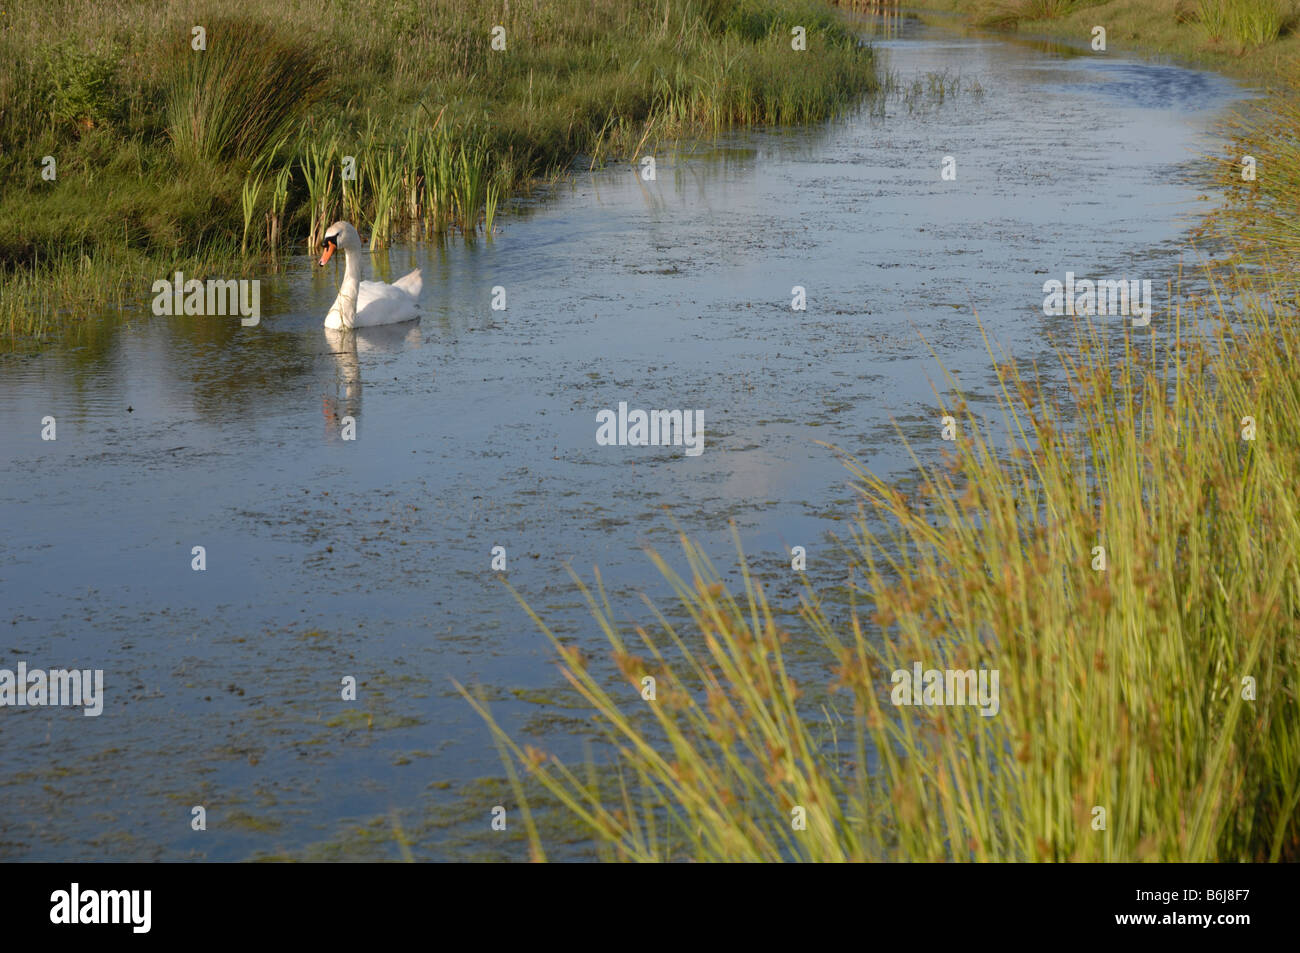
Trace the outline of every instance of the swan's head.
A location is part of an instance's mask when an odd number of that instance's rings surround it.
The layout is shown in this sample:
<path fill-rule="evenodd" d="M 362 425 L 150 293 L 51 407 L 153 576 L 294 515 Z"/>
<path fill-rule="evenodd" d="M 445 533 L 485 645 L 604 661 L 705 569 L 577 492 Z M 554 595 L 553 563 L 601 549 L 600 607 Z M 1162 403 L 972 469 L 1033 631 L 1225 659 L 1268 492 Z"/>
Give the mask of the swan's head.
<path fill-rule="evenodd" d="M 341 248 L 346 251 L 360 251 L 363 247 L 359 236 L 355 228 L 350 223 L 339 221 L 331 225 L 326 231 L 323 241 L 323 252 L 318 264 L 322 266 L 326 264 L 336 249 Z"/>

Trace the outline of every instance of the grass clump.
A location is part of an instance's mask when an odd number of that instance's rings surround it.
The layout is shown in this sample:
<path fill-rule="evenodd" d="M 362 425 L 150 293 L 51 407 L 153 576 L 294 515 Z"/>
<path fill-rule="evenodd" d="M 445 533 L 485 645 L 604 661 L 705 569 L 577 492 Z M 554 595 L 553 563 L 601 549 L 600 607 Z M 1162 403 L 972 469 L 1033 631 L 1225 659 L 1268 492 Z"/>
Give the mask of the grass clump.
<path fill-rule="evenodd" d="M 1230 143 L 1227 153 L 1218 160 L 1217 179 L 1225 189 L 1227 201 L 1209 216 L 1202 230 L 1249 267 L 1263 267 L 1281 283 L 1295 284 L 1295 276 L 1300 267 L 1300 70 L 1296 70 L 1288 80 L 1278 83 L 1268 97 L 1248 103 L 1224 121 L 1222 131 Z"/>
<path fill-rule="evenodd" d="M 960 437 L 946 460 L 919 463 L 907 493 L 848 461 L 862 503 L 845 556 L 853 582 L 842 603 L 807 590 L 797 633 L 779 624 L 750 572 L 734 595 L 698 549 L 685 541 L 686 576 L 654 557 L 678 595 L 680 625 L 656 610 L 652 624 L 623 633 L 599 588 L 584 591 L 626 683 L 601 677 L 574 649 L 556 641 L 564 676 L 589 702 L 627 782 L 620 798 L 603 797 L 560 761 L 499 736 L 513 762 L 559 797 L 594 836 L 632 860 L 1278 861 L 1300 859 L 1300 524 L 1300 389 L 1292 369 L 1300 348 L 1296 299 L 1258 297 L 1242 285 L 1233 300 L 1192 301 L 1173 310 L 1170 337 L 1114 340 L 1085 325 L 1059 353 L 1066 391 L 1046 384 L 1010 362 L 997 364 L 999 429 L 974 415 L 957 396 L 941 411 L 960 420 Z M 1000 672 L 1000 705 L 991 718 L 972 706 L 891 705 L 892 672 L 925 669 Z M 815 710 L 791 676 L 795 649 L 812 637 L 824 647 L 838 711 Z M 641 700 L 641 678 L 657 678 L 657 700 Z M 792 811 L 802 807 L 807 827 L 795 830 Z M 1192 330 L 1213 317 L 1214 331 Z"/>
<path fill-rule="evenodd" d="M 1067 16 L 1084 5 L 1083 0 L 996 0 L 980 11 L 976 18 L 979 25 L 997 28 L 1016 28 L 1021 21 L 1036 21 L 1057 20 Z"/>
<path fill-rule="evenodd" d="M 204 50 L 196 51 L 182 39 L 171 53 L 175 61 L 167 81 L 167 131 L 177 156 L 188 163 L 229 159 L 253 160 L 286 131 L 294 120 L 321 95 L 328 71 L 312 47 L 282 37 L 271 25 L 242 18 L 204 18 L 211 37 Z"/>
<path fill-rule="evenodd" d="M 1278 39 L 1287 20 L 1288 7 L 1282 0 L 1197 0 L 1199 20 L 1209 38 L 1216 41 L 1231 39 L 1242 52 L 1274 42 Z"/>

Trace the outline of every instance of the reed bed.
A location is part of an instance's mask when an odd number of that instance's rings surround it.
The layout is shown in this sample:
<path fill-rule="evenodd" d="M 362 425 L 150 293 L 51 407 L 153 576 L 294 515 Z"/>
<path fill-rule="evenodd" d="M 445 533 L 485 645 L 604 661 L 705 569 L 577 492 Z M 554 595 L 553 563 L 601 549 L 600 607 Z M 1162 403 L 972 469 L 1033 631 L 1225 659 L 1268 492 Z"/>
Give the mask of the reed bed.
<path fill-rule="evenodd" d="M 683 537 L 684 571 L 651 554 L 680 603 L 673 615 L 652 607 L 644 624 L 624 632 L 599 585 L 581 586 L 622 677 L 609 678 L 530 614 L 555 645 L 564 677 L 585 698 L 605 732 L 621 787 L 614 798 L 559 760 L 508 738 L 481 700 L 466 694 L 492 727 L 513 767 L 558 798 L 595 839 L 626 860 L 1269 861 L 1300 859 L 1300 505 L 1300 387 L 1293 372 L 1300 344 L 1296 299 L 1279 287 L 1223 286 L 1210 276 L 1214 295 L 1175 306 L 1168 337 L 1080 326 L 1057 350 L 1064 382 L 1017 365 L 988 347 L 997 371 L 997 413 L 986 419 L 971 412 L 951 378 L 937 399 L 959 422 L 959 440 L 943 458 L 916 450 L 916 476 L 905 491 L 846 459 L 861 504 L 843 554 L 849 594 L 842 600 L 807 588 L 796 627 L 782 625 L 741 556 L 742 582 L 732 592 L 699 548 Z M 992 717 L 971 706 L 893 705 L 891 674 L 922 668 L 1000 672 L 1000 706 Z M 800 701 L 811 693 L 793 681 L 794 651 L 821 645 L 835 710 Z M 640 695 L 645 675 L 657 679 L 656 701 Z"/>

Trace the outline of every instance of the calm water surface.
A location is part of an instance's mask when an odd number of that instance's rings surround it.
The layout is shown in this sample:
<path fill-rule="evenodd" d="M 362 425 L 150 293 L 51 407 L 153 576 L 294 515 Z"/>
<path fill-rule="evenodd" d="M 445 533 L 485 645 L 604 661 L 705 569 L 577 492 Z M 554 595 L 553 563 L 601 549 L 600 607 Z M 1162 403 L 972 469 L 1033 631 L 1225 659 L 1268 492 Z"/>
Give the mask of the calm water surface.
<path fill-rule="evenodd" d="M 909 465 L 894 422 L 923 454 L 940 449 L 930 347 L 977 394 L 990 376 L 974 311 L 999 342 L 1026 359 L 1048 354 L 1041 282 L 1065 274 L 1162 279 L 1177 267 L 1185 229 L 1203 205 L 1188 172 L 1195 155 L 1214 147 L 1205 130 L 1238 91 L 1214 75 L 1106 56 L 1074 56 L 992 38 L 962 37 L 910 21 L 877 44 L 902 83 L 941 69 L 980 86 L 939 103 L 891 98 L 882 109 L 813 130 L 741 133 L 687 154 L 660 154 L 656 182 L 642 182 L 628 165 L 584 174 L 502 221 L 495 242 L 394 248 L 388 275 L 426 268 L 422 322 L 329 338 L 321 327 L 341 273 L 300 260 L 262 285 L 262 325 L 244 330 L 236 320 L 152 317 L 146 299 L 95 347 L 0 362 L 0 666 L 103 668 L 107 687 L 102 717 L 52 707 L 0 710 L 0 859 L 243 859 L 260 856 L 363 859 L 399 857 L 394 828 L 416 839 L 415 857 L 526 856 L 487 829 L 492 805 L 513 803 L 488 733 L 451 684 L 481 685 L 503 725 L 523 740 L 580 760 L 588 726 L 563 689 L 548 645 L 488 566 L 493 545 L 507 547 L 510 580 L 561 633 L 600 657 L 603 642 L 564 570 L 600 568 L 620 618 L 649 621 L 636 593 L 665 593 L 641 547 L 674 548 L 674 521 L 704 543 L 722 570 L 734 568 L 729 520 L 779 602 L 792 603 L 787 547 L 804 544 L 815 583 L 842 578 L 831 537 L 852 507 L 843 468 L 819 440 L 852 451 L 877 471 L 903 477 Z M 597 447 L 595 413 L 625 400 L 631 407 L 701 409 L 706 450 Z M 357 703 L 339 701 L 340 679 L 351 674 L 361 685 Z M 208 831 L 190 831 L 190 807 L 207 807 Z M 791 286 L 807 288 L 807 312 L 790 311 Z M 359 439 L 340 441 L 338 420 L 355 417 Z M 58 441 L 39 439 L 43 416 L 57 417 Z M 957 158 L 957 181 L 939 179 L 944 155 Z M 190 570 L 194 545 L 207 547 L 207 571 Z M 508 310 L 490 310 L 491 288 L 506 288 Z"/>

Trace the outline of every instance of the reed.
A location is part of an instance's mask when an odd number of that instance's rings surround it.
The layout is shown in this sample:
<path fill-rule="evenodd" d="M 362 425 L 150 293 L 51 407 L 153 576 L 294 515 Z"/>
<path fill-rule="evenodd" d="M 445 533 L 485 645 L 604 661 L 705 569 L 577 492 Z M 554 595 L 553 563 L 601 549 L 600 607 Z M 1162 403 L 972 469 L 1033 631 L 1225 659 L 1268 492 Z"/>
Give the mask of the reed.
<path fill-rule="evenodd" d="M 1208 37 L 1212 40 L 1221 40 L 1229 33 L 1229 8 L 1225 0 L 1197 0 L 1196 17 Z"/>
<path fill-rule="evenodd" d="M 494 222 L 496 211 L 500 196 L 500 185 L 494 181 L 488 183 L 485 190 L 484 225 L 485 236 L 491 241 L 494 231 Z"/>
<path fill-rule="evenodd" d="M 484 204 L 487 175 L 486 154 L 482 145 L 474 147 L 472 151 L 467 152 L 464 142 L 459 147 L 455 193 L 455 200 L 460 228 L 468 234 L 477 231 L 479 214 Z"/>
<path fill-rule="evenodd" d="M 369 157 L 371 171 L 367 177 L 374 183 L 370 218 L 372 222 L 370 244 L 371 251 L 381 247 L 387 247 L 390 243 L 393 219 L 403 181 L 403 158 L 397 151 L 389 148 L 376 150 Z"/>
<path fill-rule="evenodd" d="M 270 205 L 266 215 L 267 227 L 267 247 L 272 256 L 277 255 L 280 248 L 293 169 L 292 164 L 286 161 L 275 173 L 272 179 L 272 187 Z"/>
<path fill-rule="evenodd" d="M 336 168 L 339 164 L 339 149 L 337 136 L 334 132 L 312 134 L 308 130 L 304 130 L 299 162 L 308 193 L 308 223 L 307 248 L 309 254 L 319 254 L 326 229 L 336 220 L 337 205 L 332 196 Z"/>
<path fill-rule="evenodd" d="M 579 586 L 609 643 L 614 677 L 559 640 L 533 610 L 527 611 L 554 644 L 564 676 L 589 704 L 626 791 L 612 800 L 557 759 L 509 739 L 480 700 L 466 693 L 518 767 L 562 802 L 591 835 L 630 860 L 1278 861 L 1300 859 L 1300 647 L 1293 636 L 1300 607 L 1300 505 L 1292 491 L 1300 475 L 1300 393 L 1292 368 L 1300 350 L 1299 299 L 1274 285 L 1220 285 L 1209 275 L 1213 295 L 1174 306 L 1169 336 L 1116 337 L 1083 323 L 1057 348 L 1063 380 L 1028 372 L 988 347 L 996 368 L 997 410 L 991 421 L 973 414 L 950 378 L 936 397 L 960 423 L 960 438 L 943 459 L 915 447 L 916 477 L 901 488 L 846 460 L 861 503 L 843 552 L 851 583 L 842 598 L 807 587 L 795 630 L 781 623 L 741 556 L 741 581 L 733 593 L 698 547 L 683 538 L 685 572 L 651 554 L 679 602 L 625 634 L 600 586 Z M 989 718 L 973 707 L 891 705 L 892 672 L 926 668 L 1000 672 L 1000 708 Z M 790 673 L 819 645 L 834 706 L 815 706 Z M 657 679 L 656 701 L 641 699 L 642 678 Z M 805 809 L 806 828 L 791 825 L 795 807 Z"/>
<path fill-rule="evenodd" d="M 406 128 L 406 132 L 401 151 L 402 162 L 400 190 L 403 203 L 403 216 L 410 227 L 409 232 L 413 239 L 418 237 L 420 224 L 424 217 L 422 202 L 425 195 L 421 174 L 420 158 L 422 150 L 420 129 L 417 122 L 410 122 Z"/>
<path fill-rule="evenodd" d="M 446 230 L 450 221 L 452 185 L 452 149 L 450 137 L 445 130 L 435 125 L 434 131 L 424 138 L 421 147 L 422 182 L 425 194 L 424 204 L 429 231 L 440 232 Z"/>
<path fill-rule="evenodd" d="M 356 130 L 351 139 L 352 146 L 345 148 L 345 153 L 342 157 L 343 170 L 340 175 L 343 217 L 359 228 L 367 221 L 367 211 L 372 208 L 373 196 L 367 193 L 369 176 L 376 161 L 376 152 L 380 148 L 378 122 L 374 115 L 367 114 L 365 128 Z"/>
<path fill-rule="evenodd" d="M 241 255 L 247 256 L 248 250 L 248 233 L 264 183 L 264 173 L 254 171 L 250 173 L 243 186 L 241 194 L 241 205 L 243 212 L 243 229 L 241 241 Z"/>
<path fill-rule="evenodd" d="M 175 251 L 170 259 L 159 253 L 145 254 L 126 246 L 116 247 L 109 245 L 92 254 L 90 248 L 64 250 L 51 258 L 37 257 L 27 267 L 0 274 L 0 341 L 8 350 L 20 352 L 33 351 L 52 341 L 77 347 L 88 339 L 98 339 L 111 324 L 83 319 L 87 312 L 133 314 L 146 310 L 151 281 L 179 268 L 190 277 L 202 278 L 220 271 L 224 264 L 237 257 L 240 249 L 233 238 L 222 238 L 183 254 Z"/>

